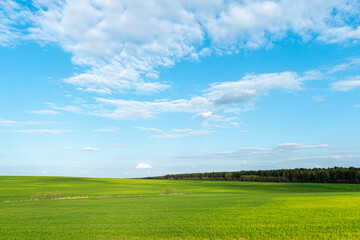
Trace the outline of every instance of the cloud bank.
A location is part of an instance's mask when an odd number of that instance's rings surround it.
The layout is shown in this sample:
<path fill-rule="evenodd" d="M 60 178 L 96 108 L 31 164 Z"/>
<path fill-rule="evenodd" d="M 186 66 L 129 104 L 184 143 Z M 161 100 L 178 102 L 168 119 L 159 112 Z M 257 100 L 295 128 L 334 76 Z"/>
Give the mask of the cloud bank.
<path fill-rule="evenodd" d="M 219 0 L 199 1 L 180 0 L 168 1 L 152 0 L 146 1 L 134 0 L 112 1 L 84 0 L 80 1 L 68 0 L 39 1 L 30 3 L 31 8 L 11 0 L 1 0 L 0 8 L 0 45 L 7 45 L 20 40 L 34 40 L 42 44 L 57 44 L 72 55 L 72 62 L 88 69 L 83 72 L 77 73 L 63 80 L 67 83 L 77 85 L 80 90 L 101 94 L 107 94 L 132 90 L 138 93 L 150 93 L 162 91 L 168 88 L 170 84 L 158 81 L 159 70 L 164 67 L 170 67 L 182 60 L 195 60 L 211 54 L 233 54 L 245 49 L 269 48 L 289 35 L 304 41 L 314 40 L 328 44 L 341 43 L 351 44 L 360 40 L 360 25 L 356 20 L 360 13 L 360 5 L 359 1 L 325 0 L 314 1 L 306 0 L 293 1 L 289 0 L 265 1 L 223 1 Z M 230 94 L 219 100 L 219 104 L 250 98 L 254 93 L 250 91 L 243 91 L 241 96 Z"/>

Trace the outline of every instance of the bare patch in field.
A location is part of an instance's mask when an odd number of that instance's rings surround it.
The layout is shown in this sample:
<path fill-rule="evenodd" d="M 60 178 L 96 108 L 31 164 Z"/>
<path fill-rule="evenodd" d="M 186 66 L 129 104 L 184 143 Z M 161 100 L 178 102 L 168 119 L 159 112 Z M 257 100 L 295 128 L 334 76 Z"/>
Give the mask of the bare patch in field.
<path fill-rule="evenodd" d="M 59 193 L 47 193 L 42 195 L 38 194 L 37 194 L 33 196 L 29 199 L 15 200 L 9 200 L 1 201 L 0 203 L 22 202 L 27 201 L 31 201 L 52 200 L 64 200 L 78 199 L 82 199 L 109 198 L 116 198 L 133 197 L 150 196 L 148 195 L 139 195 L 141 194 L 133 195 L 110 195 L 90 196 L 63 196 Z M 187 193 L 183 193 L 169 192 L 171 193 L 166 192 L 165 193 L 157 194 L 155 195 L 185 195 Z M 192 194 L 194 193 L 189 193 L 188 194 Z"/>

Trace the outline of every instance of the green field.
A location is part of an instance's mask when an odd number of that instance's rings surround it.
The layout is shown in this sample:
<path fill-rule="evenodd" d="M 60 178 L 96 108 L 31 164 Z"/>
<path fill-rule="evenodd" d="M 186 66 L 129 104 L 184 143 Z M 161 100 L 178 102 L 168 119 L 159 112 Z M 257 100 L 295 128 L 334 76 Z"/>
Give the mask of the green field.
<path fill-rule="evenodd" d="M 360 185 L 332 184 L 229 182 L 145 180 L 48 177 L 15 177 L 1 176 L 0 181 L 0 239 L 360 239 Z M 166 189 L 177 193 L 164 195 Z"/>

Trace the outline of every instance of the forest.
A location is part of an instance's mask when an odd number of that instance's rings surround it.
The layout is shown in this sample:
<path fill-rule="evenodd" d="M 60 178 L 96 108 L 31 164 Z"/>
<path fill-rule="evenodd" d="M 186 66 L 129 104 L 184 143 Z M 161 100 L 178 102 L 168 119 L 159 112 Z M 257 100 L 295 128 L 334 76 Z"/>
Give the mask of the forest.
<path fill-rule="evenodd" d="M 197 173 L 175 174 L 171 174 L 163 176 L 148 177 L 145 179 L 181 180 L 190 180 L 225 181 L 245 181 L 268 182 L 289 182 L 312 183 L 351 183 L 356 184 L 360 183 L 360 168 L 350 167 L 347 168 L 343 167 L 334 167 L 332 168 L 318 168 L 308 169 L 304 168 L 288 169 L 266 170 L 258 170 L 226 172 L 215 172 Z"/>

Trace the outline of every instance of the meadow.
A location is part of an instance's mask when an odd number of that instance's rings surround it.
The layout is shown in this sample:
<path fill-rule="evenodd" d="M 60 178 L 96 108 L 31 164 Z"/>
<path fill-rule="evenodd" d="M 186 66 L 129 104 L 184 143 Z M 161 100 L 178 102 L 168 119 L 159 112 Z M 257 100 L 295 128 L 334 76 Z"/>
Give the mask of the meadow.
<path fill-rule="evenodd" d="M 104 179 L 88 178 L 0 176 L 0 239 L 360 239 L 360 185 L 352 184 L 281 183 L 214 181 L 186 181 L 127 179 Z"/>

